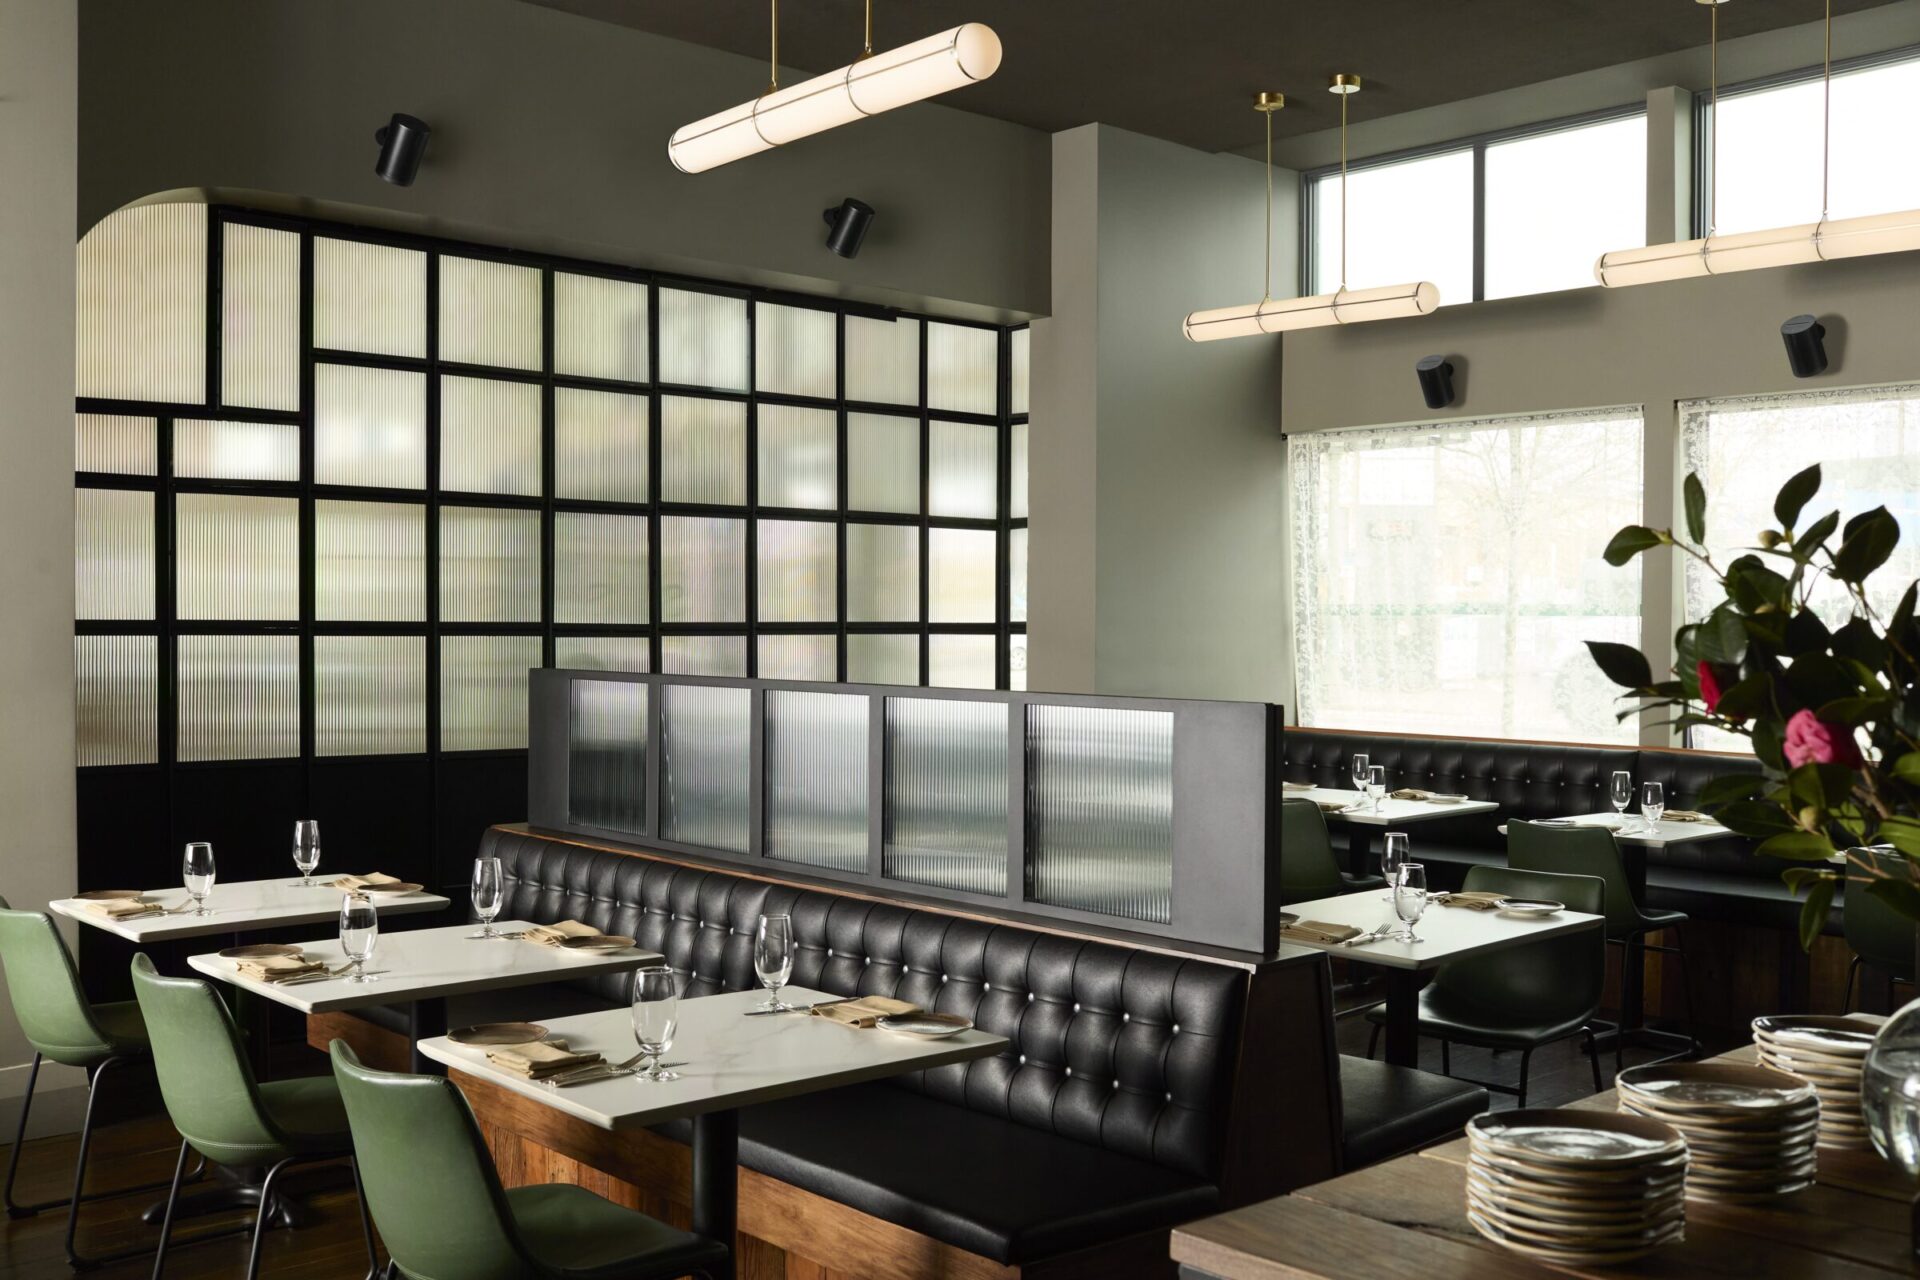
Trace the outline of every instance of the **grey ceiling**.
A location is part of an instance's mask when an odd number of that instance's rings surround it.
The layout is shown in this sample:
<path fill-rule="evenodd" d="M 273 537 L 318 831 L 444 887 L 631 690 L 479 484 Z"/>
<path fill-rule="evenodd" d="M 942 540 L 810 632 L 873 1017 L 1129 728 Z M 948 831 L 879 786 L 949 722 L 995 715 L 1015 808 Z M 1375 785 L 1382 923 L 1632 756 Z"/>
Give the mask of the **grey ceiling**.
<path fill-rule="evenodd" d="M 995 78 L 942 99 L 952 106 L 1054 132 L 1094 120 L 1206 150 L 1239 149 L 1257 141 L 1261 130 L 1249 99 L 1260 88 L 1287 92 L 1289 107 L 1274 120 L 1277 136 L 1309 133 L 1337 124 L 1337 102 L 1323 90 L 1330 72 L 1357 71 L 1368 89 L 1354 104 L 1355 119 L 1376 118 L 1705 44 L 1708 12 L 1693 0 L 1108 0 L 875 0 L 875 46 L 886 48 L 971 20 L 989 23 L 1003 39 L 1006 60 Z M 768 35 L 767 0 L 529 0 L 539 5 L 737 53 L 765 58 Z M 859 51 L 862 0 L 788 0 L 781 14 L 782 63 L 816 73 L 846 64 Z M 1821 0 L 1741 0 L 1721 10 L 1722 39 L 1820 20 Z M 758 91 L 760 83 L 749 76 L 736 86 L 715 85 L 712 102 L 688 102 L 690 115 L 718 109 Z M 1873 8 L 1890 0 L 1835 0 L 1835 14 Z"/>

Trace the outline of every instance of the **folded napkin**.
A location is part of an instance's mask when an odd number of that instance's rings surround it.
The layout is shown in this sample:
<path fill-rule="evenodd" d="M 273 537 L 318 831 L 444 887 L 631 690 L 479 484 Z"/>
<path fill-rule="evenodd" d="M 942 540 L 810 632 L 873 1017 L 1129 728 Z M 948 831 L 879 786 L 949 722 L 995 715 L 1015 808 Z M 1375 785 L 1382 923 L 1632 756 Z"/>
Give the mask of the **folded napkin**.
<path fill-rule="evenodd" d="M 1299 782 L 1287 780 L 1283 780 L 1283 791 L 1308 791 L 1314 789 L 1314 784 L 1306 782 Z"/>
<path fill-rule="evenodd" d="M 84 909 L 107 917 L 112 920 L 122 920 L 164 913 L 164 909 L 159 903 L 136 899 L 78 899 L 78 904 Z"/>
<path fill-rule="evenodd" d="M 365 875 L 348 875 L 340 877 L 331 882 L 331 887 L 341 890 L 351 890 L 397 883 L 401 882 L 399 877 L 376 872 Z"/>
<path fill-rule="evenodd" d="M 553 924 L 536 926 L 525 931 L 524 939 L 549 946 L 563 946 L 568 939 L 601 936 L 602 930 L 578 921 L 569 919 Z"/>
<path fill-rule="evenodd" d="M 1492 910 L 1509 895 L 1487 891 L 1460 891 L 1433 895 L 1433 899 L 1444 906 L 1463 907 L 1474 910 Z"/>
<path fill-rule="evenodd" d="M 1282 938 L 1288 940 L 1323 944 L 1343 942 L 1359 935 L 1363 931 L 1353 926 L 1300 919 L 1282 928 Z"/>
<path fill-rule="evenodd" d="M 573 1052 L 564 1040 L 553 1039 L 491 1048 L 485 1053 L 488 1062 L 504 1071 L 533 1080 L 538 1080 L 604 1061 L 600 1052 Z"/>
<path fill-rule="evenodd" d="M 1713 821 L 1709 816 L 1701 812 L 1686 810 L 1665 810 L 1662 815 L 1662 820 L 1686 823 L 1702 823 Z"/>
<path fill-rule="evenodd" d="M 1349 807 L 1348 803 L 1337 801 L 1323 801 L 1317 802 L 1320 809 L 1325 813 L 1338 813 L 1343 812 Z"/>
<path fill-rule="evenodd" d="M 1415 788 L 1401 788 L 1388 793 L 1389 798 L 1411 801 L 1431 801 L 1437 793 Z"/>
<path fill-rule="evenodd" d="M 301 955 L 278 955 L 269 957 L 251 958 L 239 961 L 237 967 L 240 975 L 252 980 L 274 984 L 327 971 L 325 964 Z"/>
<path fill-rule="evenodd" d="M 815 1006 L 811 1011 L 815 1015 L 849 1026 L 872 1028 L 881 1017 L 910 1014 L 922 1012 L 919 1006 L 903 1001 L 876 995 L 869 995 L 850 1000 Z"/>

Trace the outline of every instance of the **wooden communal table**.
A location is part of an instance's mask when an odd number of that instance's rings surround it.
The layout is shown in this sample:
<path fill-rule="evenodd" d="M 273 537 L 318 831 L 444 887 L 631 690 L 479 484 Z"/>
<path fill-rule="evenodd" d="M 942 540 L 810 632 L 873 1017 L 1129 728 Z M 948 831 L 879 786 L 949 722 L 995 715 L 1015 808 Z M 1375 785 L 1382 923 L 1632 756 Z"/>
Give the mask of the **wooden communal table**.
<path fill-rule="evenodd" d="M 1364 793 L 1334 788 L 1314 787 L 1306 790 L 1288 789 L 1283 799 L 1305 799 L 1321 804 L 1326 821 L 1346 824 L 1348 832 L 1348 872 L 1358 875 L 1369 874 L 1379 869 L 1369 864 L 1372 834 L 1441 819 L 1497 812 L 1500 806 L 1491 802 L 1470 800 L 1450 802 L 1398 800 L 1383 796 L 1377 809 L 1370 805 Z M 1412 861 L 1419 862 L 1418 840 L 1414 838 Z M 1328 810 L 1323 807 L 1329 803 L 1343 805 L 1339 810 Z"/>
<path fill-rule="evenodd" d="M 1175 1230 L 1170 1251 L 1185 1273 L 1231 1280 L 1397 1280 L 1478 1280 L 1482 1277 L 1644 1276 L 1668 1278 L 1727 1277 L 1742 1280 L 1848 1280 L 1920 1273 L 1913 1262 L 1910 1217 L 1915 1182 L 1872 1152 L 1820 1149 L 1818 1183 L 1803 1192 L 1765 1204 L 1737 1205 L 1688 1198 L 1685 1239 L 1632 1264 L 1611 1268 L 1551 1267 L 1514 1254 L 1477 1234 L 1465 1217 L 1465 1137 Z M 1583 1109 L 1614 1110 L 1615 1094 L 1611 1090 L 1574 1105 Z M 1714 1061 L 1755 1062 L 1750 1045 Z"/>

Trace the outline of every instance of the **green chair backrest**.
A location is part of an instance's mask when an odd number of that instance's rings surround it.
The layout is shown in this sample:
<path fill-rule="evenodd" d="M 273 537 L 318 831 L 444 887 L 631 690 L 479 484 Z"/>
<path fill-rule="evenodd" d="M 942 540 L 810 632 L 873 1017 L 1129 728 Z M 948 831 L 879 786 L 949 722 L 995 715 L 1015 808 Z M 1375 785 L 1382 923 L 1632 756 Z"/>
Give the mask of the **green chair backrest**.
<path fill-rule="evenodd" d="M 1553 935 L 1526 945 L 1450 961 L 1437 970 L 1432 987 L 1467 1003 L 1499 1012 L 1502 1020 L 1544 1024 L 1591 1018 L 1599 1009 L 1605 977 L 1605 927 Z M 1478 866 L 1469 869 L 1464 881 L 1465 890 L 1498 892 L 1507 896 L 1559 901 L 1572 911 L 1600 915 L 1606 892 L 1602 880 L 1593 877 Z M 1432 910 L 1466 910 L 1438 906 Z"/>
<path fill-rule="evenodd" d="M 1283 904 L 1310 901 L 1337 895 L 1345 890 L 1322 811 L 1314 801 L 1299 798 L 1281 800 L 1280 900 Z"/>
<path fill-rule="evenodd" d="M 198 1151 L 218 1163 L 244 1165 L 273 1162 L 286 1154 L 285 1136 L 264 1107 L 240 1037 L 225 1004 L 209 984 L 201 980 L 161 976 L 145 954 L 135 954 L 131 966 L 135 992 L 148 1032 L 163 1099 L 175 1128 Z"/>
<path fill-rule="evenodd" d="M 40 1054 L 57 1063 L 86 1067 L 110 1055 L 110 1043 L 93 1016 L 70 955 L 52 920 L 44 913 L 14 910 L 0 897 L 0 955 L 15 1015 L 27 1039 Z"/>
<path fill-rule="evenodd" d="M 1905 978 L 1911 978 L 1915 971 L 1915 922 L 1901 916 L 1885 903 L 1866 892 L 1862 883 L 1849 882 L 1843 895 L 1842 918 L 1844 937 L 1850 949 L 1866 963 L 1881 971 Z M 1896 852 L 1873 851 L 1870 856 L 1878 867 L 1904 877 L 1907 873 L 1907 859 Z"/>
<path fill-rule="evenodd" d="M 364 1067 L 344 1041 L 335 1039 L 330 1048 L 334 1072 L 347 1113 L 367 1204 L 390 1255 L 407 1275 L 444 1280 L 521 1280 L 534 1270 L 518 1238 L 495 1167 L 463 1095 L 446 1078 L 385 1072 Z"/>
<path fill-rule="evenodd" d="M 1594 877 L 1606 882 L 1606 932 L 1613 937 L 1638 927 L 1641 917 L 1627 878 L 1625 867 L 1612 832 L 1604 827 L 1549 827 L 1515 818 L 1507 823 L 1508 861 L 1513 869 Z"/>

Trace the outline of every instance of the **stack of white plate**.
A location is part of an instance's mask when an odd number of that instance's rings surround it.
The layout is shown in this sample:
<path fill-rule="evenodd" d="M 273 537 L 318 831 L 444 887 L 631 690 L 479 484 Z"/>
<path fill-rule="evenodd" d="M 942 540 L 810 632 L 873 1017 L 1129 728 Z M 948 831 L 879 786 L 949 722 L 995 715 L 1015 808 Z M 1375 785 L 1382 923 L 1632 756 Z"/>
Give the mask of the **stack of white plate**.
<path fill-rule="evenodd" d="M 1816 1167 L 1815 1144 L 1819 1122 L 1819 1101 L 1811 1086 L 1795 1077 L 1768 1067 L 1710 1063 L 1673 1063 L 1630 1068 L 1618 1074 L 1616 1084 L 1621 1111 L 1670 1124 L 1685 1136 L 1690 1159 L 1686 1181 L 1687 1195 L 1716 1200 L 1758 1201 L 1799 1191 L 1813 1183 Z"/>
<path fill-rule="evenodd" d="M 1467 1217 L 1481 1235 L 1513 1251 L 1544 1262 L 1574 1267 L 1623 1265 L 1684 1236 L 1684 1181 L 1689 1157 L 1681 1134 L 1666 1125 L 1624 1115 L 1572 1110 L 1521 1110 L 1481 1115 L 1468 1123 Z"/>
<path fill-rule="evenodd" d="M 1761 1063 L 1804 1080 L 1814 1089 L 1820 1101 L 1819 1145 L 1837 1148 L 1865 1148 L 1871 1145 L 1861 1110 L 1862 1067 L 1876 1035 L 1874 1026 L 1846 1017 L 1810 1015 L 1776 1015 L 1756 1018 L 1752 1025 Z"/>

